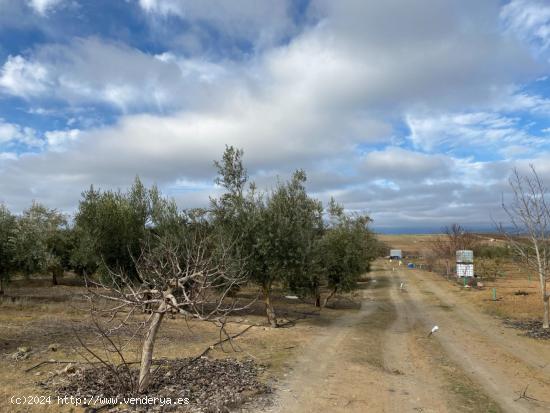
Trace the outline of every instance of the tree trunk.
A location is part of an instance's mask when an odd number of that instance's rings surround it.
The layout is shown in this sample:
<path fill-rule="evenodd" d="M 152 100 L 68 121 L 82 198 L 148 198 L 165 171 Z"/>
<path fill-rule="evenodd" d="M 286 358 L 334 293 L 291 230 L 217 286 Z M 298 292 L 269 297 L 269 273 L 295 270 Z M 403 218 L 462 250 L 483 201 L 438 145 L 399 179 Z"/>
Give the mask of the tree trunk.
<path fill-rule="evenodd" d="M 0 277 L 0 295 L 3 295 L 4 293 L 4 279 Z"/>
<path fill-rule="evenodd" d="M 138 389 L 139 393 L 144 393 L 147 389 L 151 380 L 151 370 L 154 346 L 157 334 L 166 310 L 166 304 L 163 302 L 159 307 L 153 316 L 143 344 L 140 367 Z"/>
<path fill-rule="evenodd" d="M 315 289 L 315 307 L 321 308 L 321 297 L 320 288 L 317 286 Z"/>
<path fill-rule="evenodd" d="M 549 294 L 545 294 L 544 301 L 543 299 L 544 307 L 544 308 L 543 328 L 546 329 L 550 328 L 550 296 Z"/>
<path fill-rule="evenodd" d="M 321 298 L 319 293 L 317 293 L 316 296 L 315 307 L 321 307 Z"/>
<path fill-rule="evenodd" d="M 264 284 L 263 287 L 262 285 L 263 291 L 264 299 L 266 307 L 266 312 L 268 323 L 273 327 L 277 327 L 277 323 L 276 314 L 271 302 L 270 295 L 270 293 L 271 285 Z"/>
<path fill-rule="evenodd" d="M 323 308 L 326 307 L 327 304 L 330 299 L 336 294 L 337 290 L 338 287 L 334 287 L 333 291 L 326 297 L 323 304 Z"/>
<path fill-rule="evenodd" d="M 547 293 L 546 275 L 547 275 L 545 268 L 543 268 L 542 260 L 537 246 L 535 244 L 535 248 L 537 256 L 538 272 L 540 287 L 543 303 L 544 310 L 543 321 L 543 329 L 547 329 L 550 328 L 549 323 L 549 318 L 550 304 L 549 302 L 550 298 L 550 294 Z"/>
<path fill-rule="evenodd" d="M 53 271 L 52 272 L 52 283 L 54 286 L 58 285 L 57 275 L 57 271 L 55 270 Z"/>

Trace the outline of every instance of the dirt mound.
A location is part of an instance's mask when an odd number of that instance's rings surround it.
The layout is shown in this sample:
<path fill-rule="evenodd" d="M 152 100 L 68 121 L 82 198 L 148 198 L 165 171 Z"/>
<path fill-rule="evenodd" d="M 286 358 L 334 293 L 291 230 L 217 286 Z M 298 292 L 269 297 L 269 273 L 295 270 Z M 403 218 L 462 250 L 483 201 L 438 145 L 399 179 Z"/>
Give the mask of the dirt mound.
<path fill-rule="evenodd" d="M 270 388 L 258 380 L 258 375 L 263 368 L 251 360 L 240 361 L 231 359 L 184 358 L 173 360 L 160 360 L 155 363 L 154 378 L 146 395 L 138 394 L 132 388 L 137 381 L 138 372 L 136 368 L 127 369 L 123 366 L 118 368 L 118 373 L 104 366 L 89 367 L 78 369 L 71 374 L 56 375 L 41 383 L 45 387 L 54 392 L 56 396 L 69 397 L 91 398 L 89 404 L 96 408 L 110 401 L 113 406 L 107 411 L 120 412 L 127 411 L 224 412 L 237 407 L 259 396 L 270 393 Z M 144 398 L 144 397 L 157 398 L 154 402 L 149 401 L 144 406 L 142 401 L 127 403 L 131 397 Z M 187 399 L 189 403 L 170 404 L 164 403 L 168 399 L 174 401 L 178 399 Z"/>

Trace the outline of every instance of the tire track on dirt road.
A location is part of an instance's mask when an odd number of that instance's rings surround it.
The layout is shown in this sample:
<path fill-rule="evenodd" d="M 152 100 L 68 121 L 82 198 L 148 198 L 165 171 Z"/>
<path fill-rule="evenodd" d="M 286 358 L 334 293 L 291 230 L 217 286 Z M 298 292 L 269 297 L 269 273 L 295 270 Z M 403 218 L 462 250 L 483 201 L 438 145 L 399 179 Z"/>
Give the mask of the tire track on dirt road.
<path fill-rule="evenodd" d="M 484 333 L 494 344 L 505 348 L 508 352 L 513 354 L 524 363 L 530 366 L 536 370 L 539 370 L 550 379 L 550 347 L 547 342 L 534 340 L 524 337 L 519 337 L 516 330 L 512 330 L 503 326 L 502 323 L 496 322 L 495 318 L 482 313 L 478 310 L 473 308 L 463 297 L 457 297 L 448 290 L 449 285 L 446 280 L 432 273 L 413 271 L 407 276 L 414 279 L 418 288 L 428 290 L 436 296 L 443 306 L 450 309 L 455 308 L 460 308 L 460 311 L 454 312 L 455 316 L 468 323 L 471 328 Z"/>
<path fill-rule="evenodd" d="M 446 391 L 442 386 L 442 379 L 433 373 L 434 364 L 427 361 L 418 341 L 419 337 L 415 335 L 419 327 L 415 311 L 411 311 L 402 299 L 402 291 L 396 286 L 401 284 L 401 279 L 394 280 L 389 290 L 390 297 L 396 308 L 397 318 L 385 334 L 384 359 L 386 369 L 394 374 L 389 380 L 393 388 L 400 390 L 393 393 L 389 401 L 390 411 L 414 411 L 443 413 L 448 412 Z"/>
<path fill-rule="evenodd" d="M 442 348 L 437 346 L 435 340 L 426 339 L 424 318 L 419 318 L 410 298 L 398 291 L 399 275 L 384 268 L 370 274 L 375 278 L 363 292 L 361 310 L 353 314 L 346 314 L 327 327 L 296 359 L 291 373 L 279 386 L 277 404 L 269 411 L 284 412 L 408 412 L 500 412 L 498 406 L 480 390 L 475 388 L 460 368 L 449 362 Z"/>
<path fill-rule="evenodd" d="M 550 405 L 546 402 L 550 394 L 550 383 L 545 372 L 538 366 L 532 366 L 532 359 L 526 360 L 520 355 L 528 353 L 531 346 L 538 348 L 538 344 L 526 340 L 518 344 L 517 339 L 495 338 L 494 331 L 498 329 L 498 320 L 488 319 L 482 314 L 471 309 L 464 309 L 461 305 L 448 306 L 450 296 L 443 288 L 437 287 L 422 279 L 423 274 L 415 271 L 399 270 L 396 274 L 402 279 L 407 279 L 407 297 L 405 301 L 410 308 L 408 312 L 415 311 L 426 327 L 427 332 L 431 325 L 436 324 L 441 328 L 435 337 L 452 360 L 457 364 L 495 400 L 506 412 L 550 412 Z M 520 394 L 517 394 L 529 384 L 528 395 L 541 401 L 537 402 L 524 399 L 517 400 Z"/>
<path fill-rule="evenodd" d="M 410 411 L 442 413 L 447 412 L 501 412 L 499 405 L 473 382 L 456 362 L 452 361 L 434 337 L 428 337 L 426 333 L 433 326 L 426 323 L 419 313 L 419 309 L 410 298 L 406 290 L 399 287 L 402 281 L 397 272 L 386 272 L 387 276 L 392 280 L 392 286 L 389 290 L 389 297 L 397 310 L 398 317 L 392 326 L 387 330 L 384 348 L 384 356 L 388 371 L 399 373 L 389 377 L 389 381 L 396 390 L 388 402 L 388 411 Z"/>
<path fill-rule="evenodd" d="M 361 393 L 361 388 L 357 386 L 359 377 L 356 370 L 345 361 L 346 356 L 342 351 L 346 340 L 355 340 L 356 338 L 352 333 L 354 327 L 363 320 L 369 317 L 376 309 L 376 304 L 368 297 L 364 295 L 363 300 L 364 304 L 357 313 L 345 316 L 338 319 L 326 328 L 322 335 L 314 339 L 298 358 L 294 365 L 289 379 L 280 385 L 278 391 L 278 399 L 275 407 L 272 411 L 284 413 L 289 412 L 317 412 L 325 410 L 330 406 L 330 411 L 365 411 L 358 398 Z M 344 388 L 335 388 L 334 383 L 350 383 Z"/>

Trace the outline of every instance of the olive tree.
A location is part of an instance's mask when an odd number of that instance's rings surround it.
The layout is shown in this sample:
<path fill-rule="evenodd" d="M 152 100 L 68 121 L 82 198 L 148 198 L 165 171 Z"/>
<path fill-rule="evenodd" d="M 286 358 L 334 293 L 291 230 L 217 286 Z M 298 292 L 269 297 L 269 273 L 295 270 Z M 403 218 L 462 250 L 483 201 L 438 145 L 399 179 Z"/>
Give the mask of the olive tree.
<path fill-rule="evenodd" d="M 0 295 L 4 294 L 4 284 L 8 282 L 10 278 L 10 274 L 13 269 L 14 263 L 14 249 L 13 238 L 16 221 L 15 217 L 4 205 L 0 204 Z"/>
<path fill-rule="evenodd" d="M 108 267 L 112 269 L 117 268 L 133 277 L 137 275 L 132 257 L 139 255 L 143 242 L 151 235 L 158 235 L 171 232 L 177 232 L 180 228 L 184 221 L 173 200 L 162 197 L 155 186 L 148 190 L 136 176 L 134 183 L 127 192 L 109 190 L 105 191 L 97 190 L 93 187 L 83 193 L 75 219 L 75 230 L 78 236 L 78 240 L 73 255 L 73 265 L 84 270 L 89 273 L 98 268 L 104 275 Z"/>
<path fill-rule="evenodd" d="M 243 151 L 230 146 L 225 150 L 221 161 L 214 161 L 218 173 L 214 183 L 224 189 L 224 193 L 219 198 L 211 198 L 211 206 L 210 210 L 214 225 L 222 231 L 230 238 L 236 240 L 236 253 L 248 259 L 248 266 L 251 273 L 256 272 L 260 263 L 255 253 L 258 242 L 258 237 L 261 231 L 262 221 L 265 208 L 265 199 L 262 193 L 257 192 L 255 184 L 248 181 L 248 175 L 242 161 Z"/>
<path fill-rule="evenodd" d="M 84 193 L 75 217 L 76 225 L 83 237 L 80 242 L 91 243 L 91 249 L 80 245 L 79 252 L 91 254 L 92 256 L 83 255 L 83 259 L 95 261 L 97 266 L 104 271 L 108 268 L 117 268 L 135 276 L 132 256 L 139 256 L 141 240 L 145 238 L 145 233 L 147 214 L 145 196 L 141 182 L 137 181 L 128 194 L 117 191 L 106 191 L 96 190 L 92 187 Z"/>
<path fill-rule="evenodd" d="M 500 229 L 506 236 L 513 249 L 524 261 L 529 268 L 538 275 L 540 293 L 543 306 L 543 329 L 550 329 L 550 294 L 547 289 L 547 282 L 550 277 L 550 210 L 548 202 L 548 189 L 531 164 L 529 175 L 522 175 L 515 169 L 509 181 L 513 197 L 509 203 L 502 202 L 502 206 L 509 219 L 511 229 L 507 230 L 502 224 Z"/>
<path fill-rule="evenodd" d="M 257 192 L 255 184 L 248 182 L 248 175 L 242 161 L 243 151 L 230 146 L 225 149 L 221 162 L 213 162 L 219 172 L 214 182 L 226 191 L 218 198 L 211 199 L 211 211 L 214 225 L 226 234 L 226 237 L 235 239 L 235 256 L 244 260 L 249 279 L 261 286 L 264 297 L 268 322 L 273 326 L 277 326 L 276 316 L 271 301 L 271 285 L 276 279 L 280 279 L 280 274 L 272 274 L 269 270 L 266 259 L 267 247 L 266 229 L 267 207 L 264 194 Z"/>
<path fill-rule="evenodd" d="M 317 239 L 315 246 L 314 262 L 307 278 L 308 282 L 309 292 L 314 295 L 316 306 L 323 308 L 338 291 L 345 292 L 356 289 L 360 276 L 370 270 L 370 264 L 378 255 L 379 245 L 376 238 L 369 228 L 371 220 L 369 216 L 357 214 L 346 214 L 342 206 L 337 204 L 332 198 L 328 208 L 329 222 L 322 236 Z M 321 297 L 321 286 L 330 291 L 322 302 Z"/>
<path fill-rule="evenodd" d="M 57 285 L 57 277 L 63 273 L 60 238 L 67 225 L 67 219 L 63 214 L 54 209 L 50 209 L 39 203 L 34 202 L 29 208 L 23 211 L 22 215 L 17 218 L 15 227 L 13 231 L 14 261 L 16 268 L 27 275 L 43 272 L 49 272 L 52 276 L 52 284 Z"/>
<path fill-rule="evenodd" d="M 252 275 L 261 286 L 266 304 L 268 319 L 273 326 L 276 319 L 270 298 L 273 284 L 277 281 L 283 282 L 292 289 L 311 273 L 316 239 L 321 236 L 323 229 L 322 204 L 308 195 L 305 186 L 307 178 L 304 171 L 298 169 L 288 182 L 279 183 L 267 199 L 262 221 L 262 232 L 259 236 L 258 243 L 258 251 L 264 265 L 263 271 Z"/>
<path fill-rule="evenodd" d="M 319 202 L 309 197 L 305 189 L 306 175 L 302 170 L 296 171 L 288 182 L 279 182 L 275 188 L 267 194 L 259 193 L 254 183 L 249 183 L 247 172 L 242 163 L 243 151 L 228 146 L 220 162 L 215 162 L 218 172 L 216 183 L 226 190 L 218 199 L 212 199 L 211 208 L 214 223 L 235 240 L 237 255 L 245 260 L 246 269 L 250 279 L 260 287 L 264 298 L 267 320 L 271 326 L 277 327 L 277 318 L 272 302 L 272 289 L 277 282 L 291 285 L 307 271 L 312 255 L 315 237 L 322 231 L 322 208 Z"/>

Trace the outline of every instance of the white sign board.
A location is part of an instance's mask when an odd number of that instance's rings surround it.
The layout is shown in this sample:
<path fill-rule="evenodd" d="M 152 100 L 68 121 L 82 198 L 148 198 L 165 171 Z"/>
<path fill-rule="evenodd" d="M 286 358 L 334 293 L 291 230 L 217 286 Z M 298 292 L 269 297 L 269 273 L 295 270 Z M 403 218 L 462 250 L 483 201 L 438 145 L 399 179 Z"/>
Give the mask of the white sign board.
<path fill-rule="evenodd" d="M 463 264 L 457 263 L 456 267 L 456 271 L 457 277 L 473 277 L 474 275 L 474 269 L 473 264 Z"/>
<path fill-rule="evenodd" d="M 457 251 L 456 252 L 456 262 L 459 263 L 473 263 L 473 251 L 471 250 L 459 250 Z"/>

